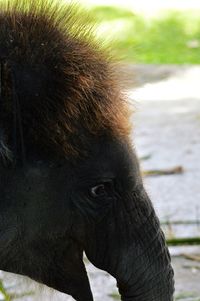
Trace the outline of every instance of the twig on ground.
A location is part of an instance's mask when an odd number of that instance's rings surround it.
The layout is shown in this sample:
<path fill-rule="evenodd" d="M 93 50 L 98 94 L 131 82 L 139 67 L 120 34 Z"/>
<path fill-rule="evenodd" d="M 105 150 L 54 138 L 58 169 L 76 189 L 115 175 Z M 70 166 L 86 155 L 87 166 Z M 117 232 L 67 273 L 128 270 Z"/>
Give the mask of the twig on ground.
<path fill-rule="evenodd" d="M 168 175 L 181 174 L 185 171 L 184 170 L 182 166 L 177 166 L 169 169 L 155 170 L 150 170 L 144 171 L 142 172 L 143 176 L 155 176 Z"/>
<path fill-rule="evenodd" d="M 193 261 L 200 262 L 200 255 L 195 255 L 183 253 L 184 254 L 180 254 L 185 258 Z"/>
<path fill-rule="evenodd" d="M 191 269 L 200 270 L 200 266 L 192 265 L 183 265 L 182 267 L 186 269 Z"/>

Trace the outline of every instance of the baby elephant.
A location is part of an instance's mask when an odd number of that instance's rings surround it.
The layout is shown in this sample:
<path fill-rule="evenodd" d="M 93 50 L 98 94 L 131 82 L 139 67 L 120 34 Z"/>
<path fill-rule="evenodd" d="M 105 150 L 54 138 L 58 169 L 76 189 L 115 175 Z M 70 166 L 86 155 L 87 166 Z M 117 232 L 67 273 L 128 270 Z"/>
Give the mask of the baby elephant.
<path fill-rule="evenodd" d="M 128 110 L 125 97 L 120 90 L 115 69 L 108 52 L 99 45 L 90 30 L 90 24 L 78 9 L 54 0 L 3 0 L 0 5 L 0 191 L 0 269 L 13 273 L 25 275 L 41 283 L 72 296 L 76 301 L 92 301 L 93 299 L 83 259 L 83 251 L 94 265 L 115 277 L 122 301 L 172 301 L 174 288 L 173 275 L 169 254 L 159 222 L 149 198 L 143 186 L 137 158 L 130 142 L 129 133 Z"/>

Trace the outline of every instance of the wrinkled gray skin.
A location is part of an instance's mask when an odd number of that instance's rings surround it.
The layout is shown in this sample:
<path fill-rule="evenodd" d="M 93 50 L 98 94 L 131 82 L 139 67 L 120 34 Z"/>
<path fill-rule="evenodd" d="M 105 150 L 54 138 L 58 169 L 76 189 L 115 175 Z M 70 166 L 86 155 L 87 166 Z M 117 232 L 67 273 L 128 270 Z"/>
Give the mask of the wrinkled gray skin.
<path fill-rule="evenodd" d="M 172 301 L 174 288 L 173 281 L 173 271 L 171 266 L 169 253 L 157 218 L 150 200 L 144 189 L 139 170 L 138 161 L 134 153 L 125 141 L 118 141 L 106 135 L 100 137 L 92 137 L 87 156 L 74 161 L 67 158 L 59 158 L 53 155 L 43 155 L 35 150 L 28 153 L 26 166 L 19 165 L 7 167 L 0 163 L 0 269 L 11 272 L 26 275 L 37 281 L 73 296 L 76 301 L 92 301 L 93 299 L 82 258 L 84 250 L 89 259 L 95 266 L 108 272 L 116 278 L 120 293 L 123 301 Z"/>

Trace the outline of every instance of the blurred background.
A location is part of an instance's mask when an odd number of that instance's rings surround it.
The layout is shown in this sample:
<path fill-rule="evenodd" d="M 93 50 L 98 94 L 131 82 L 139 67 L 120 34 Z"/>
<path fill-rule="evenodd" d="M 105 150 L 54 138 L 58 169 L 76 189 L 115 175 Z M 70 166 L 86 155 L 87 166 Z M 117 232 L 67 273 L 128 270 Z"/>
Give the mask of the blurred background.
<path fill-rule="evenodd" d="M 151 198 L 166 235 L 175 271 L 176 291 L 176 300 L 187 301 L 200 301 L 200 156 L 200 30 L 200 0 L 157 0 L 153 1 L 143 0 L 138 1 L 124 0 L 83 0 L 79 3 L 89 10 L 92 17 L 97 24 L 96 32 L 103 43 L 111 45 L 114 55 L 120 59 L 119 74 L 123 82 L 125 77 L 125 90 L 130 102 L 135 108 L 135 112 L 132 118 L 133 128 L 132 138 L 141 162 L 141 166 L 144 177 L 145 186 Z M 0 285 L 1 295 L 0 300 L 24 300 L 28 301 L 45 300 L 73 300 L 63 295 L 40 289 L 36 295 L 34 284 L 26 285 L 23 278 L 14 279 L 8 273 L 2 273 Z M 115 280 L 105 273 L 94 268 L 91 264 L 87 263 L 90 279 L 95 301 L 109 301 L 120 300 L 115 287 Z M 17 297 L 12 295 L 17 293 Z"/>

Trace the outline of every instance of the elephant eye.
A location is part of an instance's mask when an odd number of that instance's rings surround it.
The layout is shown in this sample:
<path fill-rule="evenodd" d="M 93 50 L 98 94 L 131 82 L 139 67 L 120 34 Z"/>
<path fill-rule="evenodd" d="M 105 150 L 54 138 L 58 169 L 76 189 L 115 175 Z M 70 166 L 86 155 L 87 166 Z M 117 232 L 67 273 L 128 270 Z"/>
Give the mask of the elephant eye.
<path fill-rule="evenodd" d="M 91 188 L 91 195 L 94 197 L 102 196 L 106 195 L 105 185 L 104 184 L 100 184 L 98 185 L 97 185 Z"/>
<path fill-rule="evenodd" d="M 112 190 L 112 181 L 108 181 L 108 182 L 101 183 L 97 185 L 92 187 L 90 190 L 91 195 L 92 197 L 96 197 L 109 196 L 111 194 Z"/>

